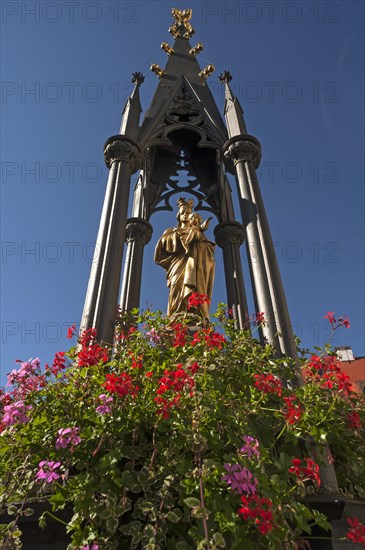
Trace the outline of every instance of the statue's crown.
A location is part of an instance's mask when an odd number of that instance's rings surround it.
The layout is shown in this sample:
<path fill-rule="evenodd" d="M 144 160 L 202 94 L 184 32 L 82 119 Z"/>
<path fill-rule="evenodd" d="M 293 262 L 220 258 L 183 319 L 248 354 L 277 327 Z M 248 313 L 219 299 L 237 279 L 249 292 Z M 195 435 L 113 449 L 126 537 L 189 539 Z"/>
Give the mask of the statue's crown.
<path fill-rule="evenodd" d="M 189 199 L 186 201 L 187 200 L 183 197 L 180 197 L 177 202 L 179 209 L 183 206 L 185 206 L 191 210 L 193 210 L 194 204 L 194 203 L 193 199 Z"/>

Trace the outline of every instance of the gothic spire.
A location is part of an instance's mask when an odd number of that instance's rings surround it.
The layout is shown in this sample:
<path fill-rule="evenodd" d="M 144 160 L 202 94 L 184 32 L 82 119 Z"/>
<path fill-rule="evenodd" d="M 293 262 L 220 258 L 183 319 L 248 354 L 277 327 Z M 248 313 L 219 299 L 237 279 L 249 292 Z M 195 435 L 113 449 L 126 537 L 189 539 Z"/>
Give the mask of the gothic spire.
<path fill-rule="evenodd" d="M 225 100 L 224 113 L 229 136 L 230 137 L 247 134 L 247 131 L 244 119 L 243 110 L 237 97 L 235 97 L 231 90 L 229 83 L 232 79 L 232 75 L 229 71 L 225 71 L 219 75 L 219 79 L 225 86 Z"/>
<path fill-rule="evenodd" d="M 143 83 L 145 78 L 142 73 L 137 71 L 132 74 L 131 82 L 134 84 L 134 88 L 127 100 L 123 110 L 120 130 L 120 134 L 125 135 L 133 139 L 137 139 L 139 128 L 139 121 L 142 110 L 139 93 L 139 86 Z"/>

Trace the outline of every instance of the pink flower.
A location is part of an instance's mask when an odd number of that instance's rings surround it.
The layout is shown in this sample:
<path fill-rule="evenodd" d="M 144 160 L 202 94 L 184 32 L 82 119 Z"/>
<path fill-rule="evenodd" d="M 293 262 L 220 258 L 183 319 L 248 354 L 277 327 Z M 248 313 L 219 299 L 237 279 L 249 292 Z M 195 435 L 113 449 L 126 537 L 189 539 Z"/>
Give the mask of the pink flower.
<path fill-rule="evenodd" d="M 34 359 L 30 359 L 26 362 L 16 361 L 21 363 L 20 369 L 16 370 L 17 369 L 12 370 L 8 377 L 8 381 L 7 386 L 12 385 L 15 383 L 21 383 L 26 378 L 34 374 L 40 367 L 40 361 L 39 357 Z"/>
<path fill-rule="evenodd" d="M 255 494 L 257 491 L 256 487 L 258 482 L 256 478 L 254 478 L 252 473 L 246 468 L 238 464 L 231 465 L 229 464 L 223 464 L 228 473 L 222 477 L 222 480 L 226 481 L 228 485 L 230 485 L 232 489 L 237 491 L 240 494 L 244 493 L 249 494 Z"/>
<path fill-rule="evenodd" d="M 61 466 L 61 462 L 47 461 L 41 461 L 39 464 L 39 469 L 36 475 L 36 480 L 43 480 L 47 483 L 51 483 L 56 480 L 60 478 L 60 474 L 58 474 L 55 470 Z"/>
<path fill-rule="evenodd" d="M 4 406 L 4 413 L 5 413 L 3 417 L 2 422 L 8 427 L 15 424 L 23 424 L 28 422 L 29 418 L 26 413 L 33 408 L 29 405 L 25 405 L 23 401 L 18 401 Z"/>
<path fill-rule="evenodd" d="M 82 546 L 81 550 L 99 550 L 98 544 L 94 543 L 93 544 L 91 547 L 88 545 L 86 545 Z"/>
<path fill-rule="evenodd" d="M 113 397 L 109 396 L 105 394 L 101 394 L 100 396 L 99 394 L 99 400 L 100 400 L 102 404 L 97 407 L 95 411 L 102 415 L 112 412 L 110 407 L 109 404 L 113 402 Z"/>
<path fill-rule="evenodd" d="M 81 438 L 77 435 L 80 428 L 76 427 L 70 428 L 62 428 L 58 430 L 59 436 L 56 441 L 56 449 L 65 448 L 70 444 L 74 446 L 78 445 L 81 441 Z"/>
<path fill-rule="evenodd" d="M 155 328 L 151 328 L 151 330 L 147 332 L 146 331 L 146 336 L 148 336 L 151 343 L 158 343 L 161 339 L 161 338 L 158 334 Z"/>
<path fill-rule="evenodd" d="M 259 445 L 259 441 L 251 436 L 243 436 L 243 438 L 245 442 L 245 444 L 240 450 L 241 453 L 247 455 L 250 459 L 254 456 L 258 458 L 260 456 Z"/>

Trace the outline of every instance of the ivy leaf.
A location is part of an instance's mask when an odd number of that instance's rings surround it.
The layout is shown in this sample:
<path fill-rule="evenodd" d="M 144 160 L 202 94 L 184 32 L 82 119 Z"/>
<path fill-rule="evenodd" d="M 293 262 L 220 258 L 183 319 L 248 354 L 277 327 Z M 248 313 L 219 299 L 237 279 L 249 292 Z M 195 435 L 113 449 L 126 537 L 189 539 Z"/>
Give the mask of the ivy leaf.
<path fill-rule="evenodd" d="M 187 497 L 189 498 L 184 499 L 184 502 L 189 508 L 200 507 L 200 502 L 197 498 L 191 497 Z"/>
<path fill-rule="evenodd" d="M 119 521 L 118 522 L 118 518 L 112 517 L 110 517 L 106 522 L 106 528 L 109 533 L 113 534 L 117 530 Z"/>
<path fill-rule="evenodd" d="M 215 545 L 219 548 L 225 548 L 226 546 L 226 544 L 224 538 L 222 534 L 218 532 L 216 532 L 215 534 L 214 532 L 213 538 Z"/>
<path fill-rule="evenodd" d="M 174 523 L 176 523 L 180 521 L 183 515 L 180 509 L 175 509 L 170 511 L 166 514 L 166 518 L 170 521 Z"/>

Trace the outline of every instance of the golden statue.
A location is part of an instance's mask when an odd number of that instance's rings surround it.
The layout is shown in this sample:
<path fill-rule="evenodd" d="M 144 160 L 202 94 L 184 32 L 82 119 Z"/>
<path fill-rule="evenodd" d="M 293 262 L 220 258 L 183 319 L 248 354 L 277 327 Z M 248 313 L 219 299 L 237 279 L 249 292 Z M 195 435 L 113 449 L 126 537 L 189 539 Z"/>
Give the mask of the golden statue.
<path fill-rule="evenodd" d="M 204 234 L 209 225 L 211 217 L 202 223 L 201 216 L 193 211 L 193 200 L 189 199 L 179 198 L 178 203 L 179 210 L 177 216 L 178 224 L 176 228 L 170 228 L 165 231 L 157 243 L 155 251 L 155 262 L 166 270 L 167 285 L 170 289 L 167 314 L 170 316 L 187 311 L 188 299 L 195 292 L 206 295 L 211 300 L 213 288 L 215 267 L 214 254 L 215 243 L 208 240 Z M 209 321 L 209 303 L 202 303 L 197 310 L 204 320 Z"/>
<path fill-rule="evenodd" d="M 190 22 L 189 21 L 192 17 L 192 9 L 188 9 L 182 10 L 176 8 L 172 8 L 172 15 L 175 20 L 174 24 L 169 28 L 169 32 L 170 32 L 174 38 L 180 37 L 179 28 L 181 26 L 185 27 L 186 31 L 183 36 L 183 37 L 187 39 L 191 37 L 195 32 Z"/>

